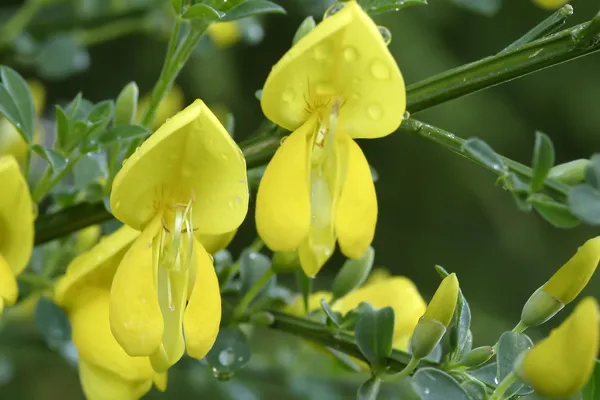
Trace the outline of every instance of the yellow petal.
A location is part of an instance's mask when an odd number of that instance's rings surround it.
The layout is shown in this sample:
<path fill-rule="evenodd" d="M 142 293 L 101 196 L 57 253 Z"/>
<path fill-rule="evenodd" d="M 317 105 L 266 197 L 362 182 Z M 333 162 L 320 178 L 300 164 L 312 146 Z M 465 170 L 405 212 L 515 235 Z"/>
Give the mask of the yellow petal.
<path fill-rule="evenodd" d="M 97 367 L 80 358 L 79 363 L 79 371 L 82 387 L 87 400 L 136 400 L 140 398 L 150 390 L 152 385 L 152 380 L 130 382 L 115 374 Z"/>
<path fill-rule="evenodd" d="M 9 305 L 15 303 L 17 299 L 18 295 L 18 288 L 16 280 L 12 270 L 0 253 L 0 297 L 3 301 L 3 307 L 5 303 Z M 1 316 L 1 310 L 0 313 Z"/>
<path fill-rule="evenodd" d="M 389 51 L 376 25 L 355 1 L 344 2 L 341 10 L 325 19 L 288 51 L 274 67 L 268 77 L 262 92 L 261 105 L 264 113 L 271 120 L 289 130 L 294 130 L 307 120 L 309 113 L 335 97 L 341 96 L 343 100 L 340 117 L 340 127 L 353 137 L 379 137 L 387 135 L 397 129 L 402 119 L 406 104 L 404 82 L 397 65 Z"/>
<path fill-rule="evenodd" d="M 536 344 L 525 356 L 521 364 L 517 369 L 518 375 L 541 395 L 565 398 L 579 392 L 589 379 L 594 369 L 595 361 L 598 351 L 600 314 L 596 300 L 592 296 L 582 300 L 568 318 L 545 339 Z"/>
<path fill-rule="evenodd" d="M 218 280 L 210 257 L 200 243 L 195 241 L 195 250 L 197 259 L 195 284 L 185 311 L 183 322 L 187 352 L 191 357 L 199 359 L 203 358 L 212 347 L 218 334 L 221 317 L 221 299 Z"/>
<path fill-rule="evenodd" d="M 160 392 L 164 392 L 166 390 L 168 381 L 168 375 L 165 371 L 165 373 L 156 373 L 156 371 L 153 375 L 153 381 L 155 386 Z"/>
<path fill-rule="evenodd" d="M 170 207 L 175 203 L 186 204 L 193 199 L 193 224 L 199 234 L 218 234 L 232 231 L 240 225 L 247 213 L 248 201 L 248 191 L 245 162 L 242 153 L 223 126 L 201 100 L 197 100 L 188 107 L 171 118 L 143 143 L 124 165 L 115 178 L 111 198 L 111 207 L 115 217 L 135 229 L 142 230 L 149 222 L 161 207 Z"/>
<path fill-rule="evenodd" d="M 87 288 L 92 287 L 103 288 L 109 291 L 116 270 L 130 246 L 141 233 L 126 226 L 123 226 L 113 233 L 102 238 L 100 242 L 88 251 L 76 257 L 68 266 L 65 274 L 58 281 L 55 289 L 54 298 L 56 303 L 67 309 L 83 300 L 86 295 Z"/>
<path fill-rule="evenodd" d="M 30 89 L 34 104 L 35 115 L 39 117 L 43 110 L 46 103 L 46 91 L 43 85 L 40 81 L 33 79 L 28 79 L 27 83 Z"/>
<path fill-rule="evenodd" d="M 256 202 L 256 224 L 259 235 L 272 251 L 288 251 L 297 248 L 308 234 L 311 220 L 309 177 L 309 140 L 316 127 L 316 119 L 310 118 L 303 126 L 286 138 L 268 165 L 259 185 Z"/>
<path fill-rule="evenodd" d="M 28 148 L 27 144 L 18 131 L 8 120 L 0 117 L 0 156 L 5 155 L 13 155 L 20 163 L 24 160 Z"/>
<path fill-rule="evenodd" d="M 578 250 L 574 256 L 557 271 L 543 287 L 543 290 L 549 293 L 564 304 L 567 304 L 574 300 L 577 296 L 585 287 L 594 273 L 600 260 L 600 236 L 589 240 L 582 246 Z"/>
<path fill-rule="evenodd" d="M 196 238 L 198 239 L 205 249 L 209 254 L 213 254 L 221 250 L 226 248 L 231 242 L 237 233 L 237 229 L 232 231 L 217 235 L 200 234 L 196 234 Z"/>
<path fill-rule="evenodd" d="M 86 301 L 77 305 L 69 314 L 72 328 L 72 337 L 80 357 L 86 364 L 112 373 L 126 381 L 151 381 L 154 373 L 147 357 L 132 357 L 127 354 L 115 339 L 111 331 L 109 320 L 109 293 L 108 289 L 88 288 L 88 296 Z"/>
<path fill-rule="evenodd" d="M 396 317 L 394 328 L 394 347 L 402 350 L 406 350 L 409 339 L 419 319 L 424 313 L 426 308 L 426 304 L 415 285 L 410 279 L 398 276 L 364 286 L 350 293 L 342 298 L 334 305 L 333 309 L 344 314 L 357 307 L 361 302 L 365 302 L 376 308 L 392 307 Z"/>
<path fill-rule="evenodd" d="M 343 253 L 349 258 L 358 259 L 365 253 L 372 241 L 374 236 L 378 210 L 376 194 L 368 162 L 359 146 L 352 139 L 347 138 L 347 159 L 346 176 L 339 199 L 335 215 L 335 227 L 338 238 L 338 242 Z"/>
<path fill-rule="evenodd" d="M 241 31 L 238 24 L 238 21 L 230 21 L 226 22 L 214 23 L 210 25 L 207 32 L 211 39 L 217 46 L 222 48 L 227 47 L 239 41 L 241 37 Z"/>
<path fill-rule="evenodd" d="M 444 278 L 428 305 L 423 317 L 432 320 L 437 321 L 446 327 L 449 325 L 455 310 L 459 291 L 459 284 L 456 275 L 453 273 Z"/>
<path fill-rule="evenodd" d="M 163 319 L 158 301 L 154 278 L 152 241 L 161 227 L 161 215 L 159 214 L 148 226 L 136 240 L 127 252 L 120 263 L 113 280 L 110 297 L 110 322 L 111 330 L 115 338 L 127 353 L 132 356 L 148 356 L 154 353 L 160 345 L 163 334 Z"/>
<path fill-rule="evenodd" d="M 332 297 L 332 293 L 324 291 L 320 291 L 314 293 L 309 296 L 309 303 L 308 312 L 313 311 L 321 308 L 320 302 L 322 298 L 329 303 Z M 306 314 L 305 311 L 304 301 L 302 296 L 297 296 L 294 300 L 294 302 L 286 306 L 284 310 L 287 313 L 299 316 L 302 316 Z"/>
<path fill-rule="evenodd" d="M 33 205 L 27 184 L 14 157 L 10 156 L 1 156 L 0 161 L 0 180 L 2 189 L 0 191 L 0 253 L 8 264 L 15 275 L 19 275 L 28 264 L 33 249 L 34 227 Z"/>

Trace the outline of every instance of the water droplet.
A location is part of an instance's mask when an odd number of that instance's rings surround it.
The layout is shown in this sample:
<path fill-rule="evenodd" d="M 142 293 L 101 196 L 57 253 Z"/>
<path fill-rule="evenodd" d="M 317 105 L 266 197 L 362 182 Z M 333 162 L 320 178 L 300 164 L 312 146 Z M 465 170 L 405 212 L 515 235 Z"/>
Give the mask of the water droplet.
<path fill-rule="evenodd" d="M 295 91 L 291 88 L 288 88 L 283 92 L 282 99 L 285 103 L 290 103 L 295 99 L 296 95 Z"/>
<path fill-rule="evenodd" d="M 129 158 L 124 158 L 122 161 L 122 166 L 124 166 L 128 159 Z"/>
<path fill-rule="evenodd" d="M 218 358 L 220 363 L 224 366 L 227 367 L 232 365 L 235 361 L 235 356 L 236 356 L 234 351 L 233 348 L 228 348 L 223 350 L 219 353 L 219 354 Z"/>
<path fill-rule="evenodd" d="M 410 118 L 410 114 L 408 110 L 403 114 L 403 119 L 406 120 Z"/>
<path fill-rule="evenodd" d="M 349 46 L 344 49 L 343 54 L 345 60 L 349 62 L 352 62 L 357 60 L 358 56 L 357 50 L 353 47 Z"/>
<path fill-rule="evenodd" d="M 225 153 L 220 153 L 220 156 L 222 160 L 227 161 L 229 158 L 227 154 Z"/>
<path fill-rule="evenodd" d="M 283 136 L 280 140 L 280 145 L 283 145 L 288 136 Z"/>
<path fill-rule="evenodd" d="M 314 52 L 314 56 L 317 61 L 323 61 L 327 59 L 329 53 L 328 49 L 326 45 L 321 45 L 316 47 Z"/>
<path fill-rule="evenodd" d="M 234 373 L 232 372 L 223 372 L 218 370 L 217 368 L 213 367 L 212 370 L 213 376 L 217 379 L 221 381 L 227 381 L 231 379 L 234 375 Z"/>
<path fill-rule="evenodd" d="M 335 87 L 329 83 L 320 83 L 316 85 L 315 89 L 315 93 L 320 96 L 331 96 L 335 94 Z"/>
<path fill-rule="evenodd" d="M 379 60 L 375 60 L 371 65 L 370 71 L 373 77 L 379 80 L 388 80 L 390 77 L 390 71 L 386 64 L 383 61 Z"/>
<path fill-rule="evenodd" d="M 391 33 L 387 27 L 383 26 L 379 26 L 377 27 L 380 33 L 381 34 L 385 44 L 388 45 L 391 43 L 392 37 Z"/>
<path fill-rule="evenodd" d="M 121 202 L 119 199 L 117 202 L 116 200 L 115 207 L 115 208 L 119 208 L 121 204 Z"/>
<path fill-rule="evenodd" d="M 169 304 L 169 310 L 173 312 L 174 310 L 175 312 L 175 305 L 173 304 Z"/>
<path fill-rule="evenodd" d="M 367 112 L 370 117 L 374 120 L 380 120 L 383 116 L 383 111 L 380 105 L 374 103 L 370 105 L 369 105 L 367 109 Z"/>
<path fill-rule="evenodd" d="M 340 3 L 334 3 L 333 5 L 328 8 L 325 12 L 323 17 L 324 19 L 329 17 L 335 14 L 345 7 L 344 6 L 344 5 Z"/>

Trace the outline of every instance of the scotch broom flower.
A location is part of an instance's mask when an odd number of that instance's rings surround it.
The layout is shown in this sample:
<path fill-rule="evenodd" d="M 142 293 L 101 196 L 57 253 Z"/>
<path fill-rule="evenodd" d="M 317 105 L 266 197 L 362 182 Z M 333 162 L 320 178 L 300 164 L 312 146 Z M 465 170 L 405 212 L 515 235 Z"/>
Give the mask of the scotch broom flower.
<path fill-rule="evenodd" d="M 239 41 L 242 35 L 239 25 L 238 21 L 229 21 L 227 22 L 222 22 L 214 23 L 210 25 L 207 31 L 208 35 L 217 47 L 224 48 L 232 45 Z"/>
<path fill-rule="evenodd" d="M 273 251 L 287 251 L 298 249 L 302 267 L 307 276 L 314 277 L 331 255 L 337 240 L 343 253 L 354 260 L 364 255 L 373 239 L 377 216 L 377 199 L 369 166 L 355 138 L 376 138 L 388 135 L 399 127 L 405 110 L 405 88 L 402 76 L 377 26 L 354 0 L 335 5 L 335 12 L 297 42 L 273 68 L 264 85 L 261 100 L 262 111 L 273 122 L 293 132 L 282 144 L 267 167 L 258 189 L 256 209 L 256 224 L 260 236 Z"/>
<path fill-rule="evenodd" d="M 18 296 L 18 290 L 16 278 L 27 266 L 33 249 L 34 231 L 34 224 L 33 205 L 27 184 L 19 168 L 17 161 L 13 156 L 0 156 L 0 215 L 0 316 L 6 305 L 14 304 Z"/>
<path fill-rule="evenodd" d="M 565 398 L 578 393 L 589 379 L 594 369 L 595 360 L 598 353 L 600 314 L 596 300 L 591 297 L 587 297 L 578 304 L 572 314 L 557 328 L 552 331 L 548 337 L 538 343 L 517 362 L 515 371 L 522 380 L 530 385 L 541 395 Z"/>
<path fill-rule="evenodd" d="M 203 358 L 213 345 L 217 335 L 221 316 L 221 306 L 219 286 L 210 255 L 193 235 L 222 234 L 235 230 L 247 214 L 248 196 L 245 161 L 240 150 L 217 119 L 202 101 L 198 100 L 170 119 L 141 145 L 125 163 L 115 178 L 110 201 L 114 216 L 141 233 L 123 257 L 112 283 L 109 310 L 111 330 L 115 338 L 130 356 L 149 356 L 155 371 L 164 371 L 180 359 L 185 349 L 191 357 Z"/>
<path fill-rule="evenodd" d="M 524 307 L 522 312 L 521 321 L 525 326 L 535 326 L 545 322 L 577 297 L 585 287 L 593 275 L 597 267 L 600 260 L 600 236 L 585 242 L 569 260 L 541 287 L 529 298 Z"/>

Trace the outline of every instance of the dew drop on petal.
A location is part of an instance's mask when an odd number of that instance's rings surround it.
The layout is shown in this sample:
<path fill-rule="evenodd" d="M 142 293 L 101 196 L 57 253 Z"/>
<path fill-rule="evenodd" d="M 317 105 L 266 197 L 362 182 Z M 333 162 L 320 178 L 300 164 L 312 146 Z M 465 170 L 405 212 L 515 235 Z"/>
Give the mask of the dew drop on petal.
<path fill-rule="evenodd" d="M 367 111 L 368 114 L 371 119 L 375 120 L 379 120 L 381 119 L 383 115 L 383 111 L 380 105 L 373 103 L 368 106 Z"/>
<path fill-rule="evenodd" d="M 295 99 L 296 95 L 295 91 L 291 88 L 287 88 L 283 93 L 282 95 L 282 99 L 285 103 L 289 103 L 293 101 Z"/>
<path fill-rule="evenodd" d="M 379 60 L 375 60 L 371 65 L 370 71 L 372 76 L 377 79 L 380 80 L 388 80 L 390 77 L 390 71 L 386 64 L 383 61 Z"/>
<path fill-rule="evenodd" d="M 358 57 L 358 53 L 356 49 L 351 46 L 349 46 L 345 48 L 343 52 L 343 56 L 346 61 L 351 62 L 356 61 Z"/>
<path fill-rule="evenodd" d="M 314 52 L 314 56 L 317 61 L 324 61 L 327 59 L 328 55 L 328 49 L 326 45 L 321 45 L 316 47 Z"/>
<path fill-rule="evenodd" d="M 410 113 L 407 109 L 403 115 L 403 119 L 406 120 L 410 118 Z"/>
<path fill-rule="evenodd" d="M 222 160 L 227 161 L 229 158 L 227 154 L 225 153 L 220 153 L 220 156 Z"/>
<path fill-rule="evenodd" d="M 334 3 L 333 5 L 328 8 L 325 12 L 323 17 L 324 19 L 329 17 L 335 14 L 341 10 L 345 6 L 341 3 Z"/>
<path fill-rule="evenodd" d="M 392 39 L 392 35 L 388 28 L 384 26 L 379 26 L 377 27 L 380 33 L 381 34 L 385 44 L 388 45 L 390 44 Z"/>
<path fill-rule="evenodd" d="M 287 136 L 283 136 L 280 140 L 280 145 L 283 145 L 288 136 L 286 135 Z"/>

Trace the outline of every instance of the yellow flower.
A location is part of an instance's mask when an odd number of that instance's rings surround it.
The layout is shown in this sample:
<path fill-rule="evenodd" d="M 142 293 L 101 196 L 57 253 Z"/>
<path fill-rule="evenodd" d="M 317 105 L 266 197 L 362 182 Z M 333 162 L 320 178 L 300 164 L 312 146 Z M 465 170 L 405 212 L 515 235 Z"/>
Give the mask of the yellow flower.
<path fill-rule="evenodd" d="M 210 25 L 207 32 L 213 42 L 219 47 L 224 48 L 236 43 L 240 40 L 241 36 L 241 31 L 239 25 L 237 21 L 232 21 L 228 22 L 224 22 L 214 23 Z"/>
<path fill-rule="evenodd" d="M 170 118 L 178 112 L 183 109 L 185 100 L 183 91 L 179 86 L 174 85 L 160 103 L 156 111 L 155 118 L 152 124 L 152 129 L 155 130 L 161 126 Z M 140 122 L 143 114 L 150 104 L 151 97 L 150 93 L 141 99 L 138 105 L 137 117 L 137 121 Z"/>
<path fill-rule="evenodd" d="M 111 283 L 120 261 L 127 250 L 138 236 L 139 232 L 125 226 L 108 236 L 89 251 L 75 258 L 69 265 L 65 274 L 57 283 L 54 300 L 67 311 L 72 324 L 72 337 L 79 354 L 79 370 L 82 386 L 87 399 L 92 400 L 137 400 L 150 390 L 154 379 L 160 389 L 164 391 L 166 384 L 166 373 L 160 376 L 154 371 L 148 357 L 132 357 L 127 354 L 112 335 L 109 322 L 109 299 Z"/>
<path fill-rule="evenodd" d="M 339 312 L 344 315 L 358 306 L 361 302 L 365 302 L 376 308 L 392 307 L 396 316 L 394 329 L 393 344 L 395 349 L 406 351 L 413 331 L 419 319 L 425 311 L 426 305 L 424 301 L 413 282 L 404 277 L 396 276 L 370 284 L 366 284 L 362 287 L 348 294 L 337 301 L 333 306 L 333 310 Z M 309 297 L 309 310 L 319 309 L 321 298 L 330 301 L 332 296 L 330 292 L 316 292 Z M 304 307 L 302 299 L 298 299 L 285 310 L 298 316 L 304 314 Z"/>
<path fill-rule="evenodd" d="M 302 267 L 308 276 L 314 277 L 333 252 L 337 240 L 343 253 L 349 258 L 356 259 L 363 255 L 373 239 L 377 215 L 377 200 L 369 166 L 360 148 L 353 139 L 358 138 L 376 138 L 388 135 L 397 129 L 401 122 L 405 108 L 405 88 L 402 76 L 377 27 L 355 1 L 340 3 L 341 10 L 327 18 L 303 38 L 273 67 L 262 92 L 261 105 L 266 117 L 286 129 L 294 131 L 282 144 L 267 167 L 257 194 L 256 221 L 258 232 L 267 245 L 274 251 L 288 251 L 298 249 Z"/>
<path fill-rule="evenodd" d="M 33 249 L 34 231 L 34 222 L 33 205 L 27 184 L 14 157 L 10 156 L 0 156 L 0 284 L 0 315 L 6 305 L 14 304 L 18 296 L 18 290 L 16 278 L 27 266 Z"/>
<path fill-rule="evenodd" d="M 540 395 L 559 397 L 568 397 L 580 391 L 590 377 L 594 369 L 595 361 L 598 351 L 600 314 L 596 300 L 590 296 L 580 302 L 569 317 L 545 339 L 536 344 L 517 364 L 516 372 L 519 377 L 534 388 Z"/>
<path fill-rule="evenodd" d="M 459 284 L 456 275 L 453 273 L 444 278 L 428 305 L 423 317 L 438 322 L 447 327 L 451 321 L 455 310 L 459 292 Z"/>
<path fill-rule="evenodd" d="M 18 131 L 9 121 L 4 118 L 0 118 L 0 155 L 11 154 L 19 161 L 23 160 L 28 148 L 27 144 Z M 27 81 L 33 98 L 35 115 L 39 116 L 43 110 L 46 95 L 44 87 L 39 81 L 33 80 Z M 43 129 L 40 124 L 36 124 L 33 141 L 39 143 L 43 134 Z"/>
<path fill-rule="evenodd" d="M 210 255 L 193 235 L 224 234 L 233 231 L 241 224 L 247 212 L 248 194 L 245 161 L 240 150 L 217 119 L 202 101 L 198 100 L 170 119 L 140 146 L 115 177 L 110 202 L 114 216 L 141 233 L 124 255 L 112 283 L 110 299 L 110 324 L 113 335 L 130 356 L 150 356 L 155 371 L 164 371 L 180 359 L 186 348 L 189 355 L 196 358 L 203 358 L 214 343 L 218 332 L 221 315 L 221 306 L 219 286 Z"/>
<path fill-rule="evenodd" d="M 102 234 L 102 230 L 100 225 L 92 225 L 88 227 L 79 231 L 77 235 L 76 248 L 77 252 L 82 252 L 92 247 L 98 240 Z"/>
<path fill-rule="evenodd" d="M 541 8 L 543 8 L 549 10 L 553 10 L 558 8 L 564 5 L 569 1 L 565 0 L 533 0 L 534 4 Z"/>

